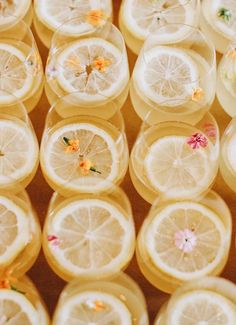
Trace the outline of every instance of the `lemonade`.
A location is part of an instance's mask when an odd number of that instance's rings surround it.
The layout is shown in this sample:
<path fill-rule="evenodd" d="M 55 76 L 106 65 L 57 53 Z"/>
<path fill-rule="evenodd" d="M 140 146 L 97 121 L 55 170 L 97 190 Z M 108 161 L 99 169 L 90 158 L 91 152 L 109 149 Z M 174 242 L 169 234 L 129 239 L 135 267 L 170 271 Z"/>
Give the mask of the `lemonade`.
<path fill-rule="evenodd" d="M 105 195 L 95 195 L 95 194 L 75 196 L 68 199 L 63 198 L 56 193 L 53 196 L 48 211 L 44 228 L 43 243 L 44 252 L 49 265 L 59 276 L 68 281 L 74 278 L 79 278 L 83 280 L 94 280 L 112 277 L 127 266 L 133 255 L 135 244 L 135 232 L 134 225 L 130 203 L 125 193 L 117 187 L 115 191 Z"/>
<path fill-rule="evenodd" d="M 1 225 L 0 248 L 0 278 L 6 273 L 17 278 L 27 272 L 35 262 L 39 253 L 41 246 L 41 230 L 37 216 L 31 205 L 30 200 L 26 192 L 24 191 L 16 195 L 8 194 L 0 192 L 0 221 Z"/>
<path fill-rule="evenodd" d="M 115 111 L 122 107 L 128 95 L 129 87 L 129 69 L 126 50 L 122 35 L 116 27 L 108 22 L 104 22 L 104 25 L 89 34 L 83 35 L 79 35 L 75 34 L 70 37 L 61 34 L 62 26 L 55 34 L 53 38 L 46 69 L 46 85 L 45 89 L 47 97 L 51 105 L 58 99 L 66 95 L 71 94 L 71 102 L 77 109 L 78 115 L 80 109 L 89 108 L 91 114 L 99 116 L 103 118 L 108 118 L 114 115 Z"/>
<path fill-rule="evenodd" d="M 232 325 L 236 323 L 236 286 L 231 282 L 222 278 L 212 277 L 205 277 L 203 278 L 184 285 L 177 290 L 171 297 L 168 302 L 159 312 L 153 325 Z"/>
<path fill-rule="evenodd" d="M 142 47 L 145 40 L 151 33 L 155 33 L 159 28 L 167 23 L 176 23 L 193 26 L 198 26 L 199 0 L 191 0 L 157 1 L 149 0 L 145 1 L 141 0 L 123 0 L 119 15 L 119 25 L 126 42 L 128 46 L 134 53 L 138 55 L 140 50 Z M 188 31 L 185 27 L 181 27 L 172 31 L 173 37 L 177 41 L 183 38 Z"/>
<path fill-rule="evenodd" d="M 208 113 L 197 125 L 193 126 L 184 123 L 176 122 L 166 122 L 150 125 L 153 120 L 152 113 L 142 127 L 131 153 L 130 164 L 130 173 L 133 184 L 140 195 L 151 204 L 159 196 L 163 196 L 174 199 L 192 198 L 208 190 L 213 182 L 218 170 L 219 150 L 219 133 L 217 124 L 212 115 Z"/>
<path fill-rule="evenodd" d="M 0 106 L 5 105 L 11 106 L 16 104 L 15 98 L 23 102 L 26 107 L 28 112 L 32 110 L 37 104 L 42 94 L 43 88 L 43 71 L 41 59 L 32 33 L 26 24 L 22 20 L 18 25 L 18 33 L 11 30 L 7 32 L 0 32 L 0 54 L 1 58 L 0 67 Z"/>
<path fill-rule="evenodd" d="M 220 166 L 220 171 L 223 178 L 227 185 L 235 192 L 236 192 L 236 120 L 234 117 L 230 123 L 224 133 L 221 140 L 221 145 Z"/>
<path fill-rule="evenodd" d="M 19 27 L 20 25 L 20 21 L 22 20 L 29 26 L 30 26 L 33 18 L 33 12 L 32 7 L 31 0 L 1 0 L 0 5 L 0 32 L 10 32 L 8 31 L 14 32 L 18 32 Z"/>
<path fill-rule="evenodd" d="M 78 1 L 71 0 L 67 1 L 61 0 L 34 0 L 34 8 L 35 12 L 34 19 L 34 26 L 39 37 L 42 42 L 46 47 L 50 47 L 52 37 L 55 32 L 62 24 L 66 22 L 63 28 L 63 33 L 68 36 L 75 33 L 79 34 L 84 32 L 84 30 L 89 30 L 93 29 L 93 22 L 100 18 L 111 20 L 112 16 L 112 0 L 76 0 Z M 86 24 L 78 20 L 76 24 L 72 24 L 66 21 L 76 18 L 81 16 L 87 18 Z"/>
<path fill-rule="evenodd" d="M 39 149 L 37 139 L 32 126 L 25 109 L 13 96 L 5 93 L 5 97 L 13 98 L 18 104 L 10 107 L 6 106 L 0 107 L 0 126 L 1 130 L 0 143 L 0 190 L 5 192 L 5 190 L 17 193 L 27 186 L 33 178 L 37 170 L 39 159 Z M 4 100 L 4 95 L 0 97 Z"/>
<path fill-rule="evenodd" d="M 172 31 L 181 27 L 177 24 L 169 24 L 161 28 L 154 34 L 150 35 L 146 41 L 136 62 L 131 81 L 130 97 L 135 110 L 141 119 L 145 119 L 145 117 L 150 110 L 154 111 L 153 117 L 156 122 L 167 121 L 181 121 L 193 124 L 197 123 L 211 107 L 215 96 L 216 78 L 216 64 L 215 51 L 213 46 L 198 29 L 189 26 L 185 26 L 187 33 L 184 39 L 179 40 L 173 39 Z"/>
<path fill-rule="evenodd" d="M 236 43 L 232 43 L 224 55 L 220 62 L 218 67 L 217 80 L 217 97 L 222 107 L 229 116 L 233 117 L 236 115 L 236 108 L 235 110 L 236 102 Z"/>
<path fill-rule="evenodd" d="M 117 113 L 111 120 L 103 120 L 99 118 L 90 116 L 73 116 L 65 118 L 59 118 L 52 123 L 53 115 L 58 117 L 54 106 L 49 113 L 46 123 L 41 145 L 40 161 L 43 173 L 49 185 L 56 191 L 65 196 L 71 196 L 72 194 L 85 193 L 105 192 L 110 189 L 112 183 L 119 184 L 125 176 L 128 165 L 128 151 L 127 140 L 124 131 L 124 122 L 121 114 Z"/>
<path fill-rule="evenodd" d="M 24 276 L 25 277 L 17 278 L 9 277 L 1 278 L 0 299 L 0 319 L 2 324 L 21 325 L 19 324 L 30 325 L 49 325 L 50 323 L 49 319 L 44 303 L 41 298 L 35 286 L 28 277 Z"/>
<path fill-rule="evenodd" d="M 231 41 L 236 41 L 236 2 L 233 0 L 203 0 L 202 3 L 201 9 L 200 26 L 203 32 L 211 39 L 215 46 L 217 51 L 223 54 Z"/>
<path fill-rule="evenodd" d="M 124 274 L 120 274 L 120 275 L 111 280 L 91 281 L 88 282 L 79 280 L 73 281 L 66 286 L 61 295 L 55 312 L 53 318 L 52 325 L 76 324 L 90 324 L 97 325 L 101 324 L 128 325 L 149 325 L 145 300 L 143 294 L 138 286 L 131 278 Z"/>
<path fill-rule="evenodd" d="M 219 275 L 227 262 L 231 241 L 232 225 L 231 214 L 229 209 L 221 197 L 213 191 L 209 191 L 206 195 L 194 200 L 193 199 L 176 201 L 157 201 L 150 211 L 142 226 L 138 237 L 136 253 L 139 266 L 144 275 L 154 286 L 163 291 L 170 293 L 185 282 L 189 282 L 207 275 Z"/>

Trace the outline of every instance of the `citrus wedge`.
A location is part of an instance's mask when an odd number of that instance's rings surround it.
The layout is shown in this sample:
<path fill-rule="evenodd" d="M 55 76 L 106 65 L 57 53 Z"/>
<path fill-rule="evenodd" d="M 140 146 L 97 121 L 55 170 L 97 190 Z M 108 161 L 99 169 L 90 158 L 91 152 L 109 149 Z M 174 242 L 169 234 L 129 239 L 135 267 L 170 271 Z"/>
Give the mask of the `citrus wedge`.
<path fill-rule="evenodd" d="M 15 101 L 15 97 L 21 99 L 25 98 L 30 91 L 32 87 L 34 78 L 33 73 L 32 67 L 25 54 L 20 50 L 14 46 L 4 43 L 0 43 L 0 54 L 1 58 L 0 65 L 0 104 L 9 103 Z"/>
<path fill-rule="evenodd" d="M 31 0 L 13 0 L 15 1 L 7 0 L 3 0 L 1 1 L 0 10 L 0 28 L 6 26 L 6 27 L 10 25 L 15 23 L 23 18 L 26 14 L 31 4 Z"/>
<path fill-rule="evenodd" d="M 197 65 L 188 53 L 187 51 L 171 47 L 162 46 L 158 46 L 148 51 L 144 54 L 144 60 L 139 63 L 135 68 L 134 80 L 138 87 L 145 95 L 147 97 L 156 103 L 165 103 L 166 106 L 174 106 L 180 104 L 179 100 L 188 101 L 191 97 L 193 89 L 197 88 L 199 75 Z"/>
<path fill-rule="evenodd" d="M 25 295 L 17 292 L 13 290 L 3 289 L 5 290 L 0 290 L 0 320 L 2 324 L 20 325 L 20 324 L 29 325 L 39 325 L 38 315 L 36 310 L 29 300 L 25 296 Z"/>
<path fill-rule="evenodd" d="M 127 325 L 132 325 L 133 323 L 131 314 L 125 304 L 121 302 L 121 300 L 110 294 L 99 292 L 101 291 L 87 291 L 79 294 L 69 299 L 64 303 L 63 302 L 63 307 L 59 309 L 56 321 L 52 324 L 64 325 L 63 324 L 77 325 L 81 324 L 91 324 L 95 325 L 99 324 L 108 325 L 118 325 L 122 324 Z"/>
<path fill-rule="evenodd" d="M 85 123 L 72 123 L 58 129 L 49 137 L 41 151 L 41 161 L 44 171 L 49 179 L 59 186 L 65 186 L 70 190 L 75 191 L 94 192 L 97 190 L 104 190 L 108 185 L 108 183 L 114 181 L 119 175 L 119 156 L 116 147 L 116 143 L 109 133 L 93 124 Z M 73 152 L 68 152 L 64 139 L 72 139 L 79 142 L 79 148 Z M 88 169 L 87 175 L 81 165 L 84 162 L 91 162 L 98 172 L 95 172 Z"/>
<path fill-rule="evenodd" d="M 60 31 L 67 34 L 71 33 L 73 35 L 76 33 L 81 34 L 93 30 L 96 25 L 91 24 L 90 20 L 86 18 L 89 12 L 101 12 L 101 19 L 105 19 L 111 16 L 112 12 L 112 5 L 111 0 L 79 0 L 75 1 L 55 0 L 35 0 L 35 9 L 38 19 L 50 29 L 54 30 L 54 31 L 60 27 Z M 66 21 L 67 23 L 62 26 Z"/>
<path fill-rule="evenodd" d="M 80 93 L 80 97 L 86 101 L 95 102 L 100 99 L 109 98 L 120 93 L 127 81 L 127 71 L 121 66 L 122 54 L 120 50 L 111 43 L 100 38 L 91 38 L 89 39 L 84 39 L 72 43 L 67 47 L 58 55 L 56 64 L 57 74 L 57 81 L 64 91 L 69 93 L 78 91 Z"/>
<path fill-rule="evenodd" d="M 122 18 L 126 26 L 132 35 L 133 34 L 137 38 L 144 40 L 148 37 L 149 34 L 154 32 L 158 30 L 161 26 L 167 23 L 175 23 L 189 25 L 195 25 L 195 11 L 189 1 L 183 0 L 177 0 L 167 1 L 169 0 L 160 1 L 146 0 L 148 1 L 140 0 L 125 0 L 123 4 L 122 14 Z M 172 30 L 171 37 L 177 39 L 183 37 L 186 32 L 183 26 Z M 165 35 L 166 39 L 168 39 L 169 35 Z"/>
<path fill-rule="evenodd" d="M 108 202 L 98 199 L 86 199 L 82 200 L 77 200 L 65 206 L 56 213 L 52 221 L 47 227 L 46 232 L 50 235 L 52 234 L 59 239 L 59 244 L 56 250 L 52 242 L 48 242 L 48 248 L 62 270 L 64 269 L 67 273 L 74 277 L 80 275 L 86 276 L 92 274 L 98 276 L 105 276 L 116 272 L 126 265 L 132 256 L 134 248 L 134 242 L 135 238 L 133 225 L 122 212 Z"/>
<path fill-rule="evenodd" d="M 214 212 L 205 206 L 200 204 L 189 201 L 180 202 L 168 205 L 155 215 L 155 217 L 150 224 L 145 234 L 146 249 L 155 266 L 164 273 L 183 281 L 186 281 L 209 274 L 216 269 L 225 256 L 226 252 L 225 244 L 226 230 L 224 225 L 219 216 Z"/>
<path fill-rule="evenodd" d="M 15 181 L 19 181 L 24 179 L 32 173 L 35 168 L 37 164 L 38 158 L 38 145 L 34 136 L 28 126 L 23 123 L 18 122 L 11 120 L 5 120 L 1 119 L 0 122 L 0 127 L 1 131 L 0 136 L 0 185 L 11 183 Z"/>
<path fill-rule="evenodd" d="M 183 136 L 166 136 L 159 139 L 152 144 L 144 162 L 144 167 L 146 175 L 150 183 L 157 191 L 168 194 L 168 196 L 177 198 L 182 197 L 192 197 L 198 193 L 200 189 L 207 188 L 211 180 L 211 171 L 209 171 L 209 160 L 207 148 L 199 148 L 195 150 L 191 148 L 187 142 L 187 138 Z"/>
<path fill-rule="evenodd" d="M 171 310 L 168 316 L 168 323 L 172 325 L 188 325 L 192 324 L 201 325 L 229 325 L 236 324 L 236 309 L 232 302 L 223 296 L 211 291 L 203 290 L 196 290 L 182 295 L 171 304 Z"/>
<path fill-rule="evenodd" d="M 216 0 L 214 1 L 208 0 L 202 2 L 202 10 L 204 14 L 208 16 L 209 22 L 211 24 L 212 28 L 227 38 L 231 39 L 235 39 L 236 21 L 236 2 L 233 0 Z"/>

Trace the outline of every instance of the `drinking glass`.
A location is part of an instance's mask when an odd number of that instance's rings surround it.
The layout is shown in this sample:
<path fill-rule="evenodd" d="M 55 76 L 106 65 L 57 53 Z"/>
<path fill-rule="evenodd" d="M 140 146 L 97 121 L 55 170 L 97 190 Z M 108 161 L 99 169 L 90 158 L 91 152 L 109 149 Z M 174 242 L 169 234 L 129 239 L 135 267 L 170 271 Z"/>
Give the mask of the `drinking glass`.
<path fill-rule="evenodd" d="M 129 69 L 125 44 L 122 35 L 118 29 L 108 21 L 101 20 L 100 24 L 93 29 L 82 33 L 75 32 L 68 35 L 63 33 L 63 25 L 56 31 L 53 37 L 46 68 L 46 84 L 45 89 L 47 97 L 51 105 L 58 99 L 69 94 L 77 92 L 77 94 L 74 98 L 74 103 L 79 106 L 90 107 L 95 107 L 100 106 L 100 110 L 109 108 L 110 103 L 116 101 L 118 110 L 122 107 L 128 95 L 129 87 Z M 86 20 L 86 16 L 74 19 L 71 23 L 76 24 L 79 20 L 80 22 Z"/>
<path fill-rule="evenodd" d="M 129 167 L 131 178 L 134 186 L 142 198 L 151 203 L 160 195 L 175 199 L 192 198 L 208 190 L 212 185 L 218 171 L 219 151 L 219 131 L 217 123 L 213 116 L 208 112 L 203 119 L 194 126 L 183 122 L 165 122 L 153 124 L 153 112 L 150 112 L 147 116 L 141 127 L 139 134 L 133 147 L 131 154 Z"/>
<path fill-rule="evenodd" d="M 49 48 L 51 44 L 52 37 L 56 30 L 64 24 L 61 31 L 66 36 L 70 37 L 70 34 L 74 35 L 75 31 L 78 34 L 83 32 L 85 28 L 90 31 L 93 27 L 97 25 L 100 19 L 107 20 L 112 20 L 112 0 L 80 0 L 76 1 L 72 0 L 67 1 L 59 0 L 34 0 L 34 27 L 40 39 L 45 46 Z M 86 26 L 85 23 L 77 18 L 83 15 L 87 17 Z M 66 23 L 70 19 L 78 19 L 71 23 L 70 21 Z"/>
<path fill-rule="evenodd" d="M 145 0 L 123 0 L 121 6 L 119 14 L 119 25 L 128 47 L 137 55 L 139 54 L 144 42 L 149 35 L 155 33 L 158 29 L 166 24 L 173 23 L 183 24 L 197 27 L 199 18 L 200 6 L 200 0 L 167 0 L 161 1 Z M 177 42 L 183 38 L 188 31 L 182 26 L 178 25 L 176 29 L 171 31 L 172 36 Z"/>
<path fill-rule="evenodd" d="M 53 318 L 52 325 L 61 325 L 66 323 L 71 324 L 72 320 L 78 322 L 82 321 L 86 318 L 86 322 L 96 324 L 104 324 L 108 321 L 113 324 L 126 324 L 149 325 L 145 299 L 143 294 L 137 283 L 124 273 L 121 273 L 111 280 L 89 281 L 85 281 L 75 280 L 71 282 L 65 287 L 60 296 Z"/>
<path fill-rule="evenodd" d="M 219 195 L 213 191 L 209 191 L 207 194 L 190 199 L 168 200 L 160 198 L 154 203 L 143 223 L 138 236 L 136 250 L 136 254 L 139 266 L 143 274 L 148 281 L 157 288 L 168 293 L 174 292 L 183 283 L 192 281 L 208 275 L 219 275 L 222 271 L 228 259 L 231 241 L 232 229 L 232 219 L 230 211 L 227 205 Z"/>
<path fill-rule="evenodd" d="M 78 115 L 76 111 L 69 109 L 67 117 L 61 116 L 58 107 L 61 107 L 62 98 L 49 110 L 41 143 L 40 158 L 40 162 L 44 176 L 50 186 L 64 196 L 71 196 L 72 194 L 105 192 L 110 189 L 111 183 L 119 184 L 123 179 L 127 171 L 129 155 L 123 117 L 119 111 L 110 120 L 105 120 L 94 116 L 82 115 Z"/>
<path fill-rule="evenodd" d="M 130 93 L 132 103 L 136 112 L 142 120 L 150 110 L 156 112 L 154 116 L 156 120 L 163 121 L 182 121 L 192 124 L 196 124 L 210 108 L 215 97 L 216 85 L 216 59 L 214 46 L 199 29 L 187 25 L 171 24 L 167 24 L 161 27 L 148 37 L 136 62 L 131 80 Z M 177 40 L 173 35 L 173 31 L 182 28 L 186 30 L 185 36 Z"/>

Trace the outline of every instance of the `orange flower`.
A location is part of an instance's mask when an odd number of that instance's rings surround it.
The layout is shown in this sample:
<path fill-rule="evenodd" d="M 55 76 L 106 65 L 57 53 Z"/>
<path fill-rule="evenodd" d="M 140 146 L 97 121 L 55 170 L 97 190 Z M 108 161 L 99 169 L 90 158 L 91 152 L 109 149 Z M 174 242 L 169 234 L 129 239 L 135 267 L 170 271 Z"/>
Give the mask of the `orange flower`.
<path fill-rule="evenodd" d="M 10 269 L 2 273 L 2 275 L 0 277 L 0 288 L 3 289 L 11 289 L 11 283 L 16 283 L 17 281 L 17 279 L 11 275 L 13 271 L 13 269 Z"/>
<path fill-rule="evenodd" d="M 90 171 L 95 172 L 101 174 L 101 172 L 97 170 L 96 169 L 91 161 L 87 159 L 88 160 L 84 160 L 80 162 L 79 166 L 83 175 L 88 175 Z"/>
<path fill-rule="evenodd" d="M 98 10 L 92 10 L 87 13 L 87 19 L 88 23 L 90 23 L 92 25 L 97 26 L 101 24 L 102 20 L 106 18 L 106 17 L 105 13 L 101 10 L 97 9 Z"/>
<path fill-rule="evenodd" d="M 94 300 L 87 300 L 85 304 L 86 304 L 87 307 L 94 310 L 95 311 L 101 311 L 105 309 L 106 308 L 103 302 L 98 300 L 92 301 Z"/>
<path fill-rule="evenodd" d="M 204 92 L 202 88 L 198 87 L 200 88 L 195 88 L 192 93 L 192 100 L 197 102 L 197 101 L 201 100 L 204 96 Z"/>
<path fill-rule="evenodd" d="M 226 54 L 226 57 L 228 57 L 234 60 L 236 60 L 236 49 L 231 49 L 233 50 L 229 50 Z"/>
<path fill-rule="evenodd" d="M 67 146 L 65 150 L 68 153 L 73 153 L 79 151 L 80 147 L 79 149 L 79 140 L 67 139 L 69 138 L 63 137 L 63 140 Z"/>
<path fill-rule="evenodd" d="M 93 63 L 93 67 L 102 72 L 104 72 L 109 65 L 111 64 L 110 60 L 108 60 L 101 56 L 100 56 L 95 59 L 94 59 Z"/>

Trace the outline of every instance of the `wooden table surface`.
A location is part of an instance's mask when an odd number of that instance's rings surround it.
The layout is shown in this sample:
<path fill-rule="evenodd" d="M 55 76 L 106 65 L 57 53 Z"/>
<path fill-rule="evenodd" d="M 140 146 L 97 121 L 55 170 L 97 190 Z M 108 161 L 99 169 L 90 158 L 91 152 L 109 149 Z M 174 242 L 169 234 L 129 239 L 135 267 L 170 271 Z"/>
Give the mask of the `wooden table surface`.
<path fill-rule="evenodd" d="M 28 273 L 38 288 L 48 308 L 50 315 L 53 313 L 57 300 L 65 284 L 65 282 L 55 275 L 48 266 L 42 252 L 41 253 L 35 264 Z M 159 308 L 168 296 L 155 288 L 150 284 L 146 280 L 139 271 L 135 257 L 134 257 L 126 271 L 133 279 L 137 281 L 143 291 L 146 298 L 150 320 L 151 325 Z M 42 227 L 44 222 L 49 201 L 53 192 L 45 181 L 39 167 L 34 179 L 27 189 L 33 205 L 37 211 Z M 132 184 L 128 172 L 122 186 L 129 197 L 133 208 L 136 230 L 138 231 L 150 207 L 136 192 Z M 122 110 L 126 123 L 126 130 L 130 148 L 132 147 L 141 123 L 133 109 L 129 97 Z M 45 119 L 49 106 L 45 95 L 43 95 L 38 105 L 30 115 L 33 124 L 40 142 Z M 233 221 L 236 215 L 236 196 L 224 183 L 219 174 L 215 183 L 214 188 L 225 200 L 229 206 L 232 213 Z M 236 283 L 236 251 L 234 242 L 235 230 L 235 223 L 234 221 L 233 238 L 229 260 L 222 276 Z M 221 134 L 231 119 L 222 110 L 216 99 L 212 107 L 212 112 L 217 119 L 220 125 Z M 35 35 L 44 64 L 45 64 L 48 52 Z M 113 0 L 115 17 L 115 22 L 117 25 L 117 15 L 121 0 Z M 136 57 L 128 50 L 130 66 L 130 70 L 132 70 Z"/>

